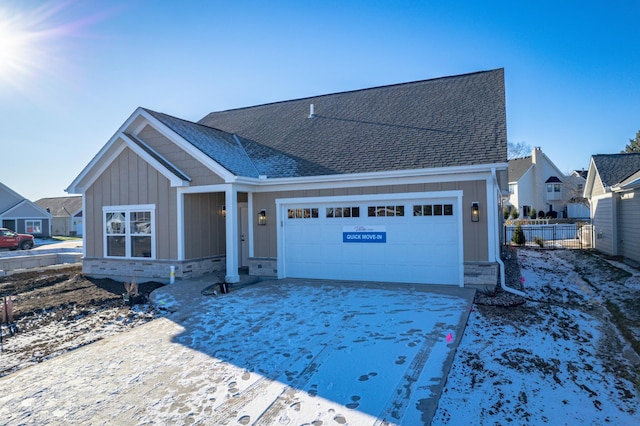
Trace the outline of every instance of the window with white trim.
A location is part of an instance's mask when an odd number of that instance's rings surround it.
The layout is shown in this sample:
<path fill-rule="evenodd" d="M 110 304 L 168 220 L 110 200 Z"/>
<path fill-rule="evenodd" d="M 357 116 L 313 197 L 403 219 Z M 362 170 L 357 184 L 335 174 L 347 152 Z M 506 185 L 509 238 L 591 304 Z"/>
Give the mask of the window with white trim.
<path fill-rule="evenodd" d="M 561 192 L 561 184 L 557 183 L 551 183 L 547 184 L 547 192 L 549 193 L 553 193 L 553 192 L 557 193 Z"/>
<path fill-rule="evenodd" d="M 25 223 L 25 232 L 29 234 L 40 234 L 42 229 L 42 221 L 40 220 L 26 220 Z"/>
<path fill-rule="evenodd" d="M 104 252 L 106 257 L 143 258 L 155 258 L 155 205 L 131 205 L 129 206 L 107 206 L 103 207 L 104 228 L 105 232 L 104 239 Z"/>

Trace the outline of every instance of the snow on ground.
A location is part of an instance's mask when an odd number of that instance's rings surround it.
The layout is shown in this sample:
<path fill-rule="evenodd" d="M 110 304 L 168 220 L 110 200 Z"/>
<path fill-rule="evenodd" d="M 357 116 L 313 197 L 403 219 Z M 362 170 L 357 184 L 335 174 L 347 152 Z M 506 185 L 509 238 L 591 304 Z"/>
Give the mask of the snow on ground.
<path fill-rule="evenodd" d="M 613 325 L 604 297 L 608 294 L 620 294 L 630 300 L 640 295 L 640 277 L 638 271 L 570 251 L 521 250 L 518 255 L 528 299 L 525 305 L 507 308 L 475 305 L 470 313 L 467 299 L 452 294 L 425 292 L 413 286 L 305 283 L 281 281 L 252 285 L 221 296 L 205 296 L 186 302 L 168 291 L 156 299 L 157 306 L 171 312 L 158 319 L 0 378 L 0 419 L 7 424 L 230 424 L 351 425 L 394 424 L 418 425 L 427 423 L 433 413 L 433 425 L 543 424 L 640 425 L 637 357 Z M 446 361 L 454 358 L 444 389 L 439 387 L 445 375 Z M 463 336 L 456 332 L 459 322 L 470 315 Z M 62 329 L 46 331 L 52 335 L 66 332 Z M 179 288 L 168 286 L 161 291 Z"/>
<path fill-rule="evenodd" d="M 19 331 L 15 336 L 9 337 L 8 330 L 4 324 L 0 330 L 4 335 L 0 357 L 0 377 L 11 372 L 42 362 L 83 346 L 125 331 L 154 319 L 154 312 L 145 306 L 139 307 L 135 306 L 130 310 L 119 307 L 113 307 L 101 309 L 97 308 L 72 312 L 72 316 L 61 318 L 58 311 L 54 309 L 43 311 L 32 317 L 20 321 Z M 57 348 L 52 352 L 51 347 Z"/>
<path fill-rule="evenodd" d="M 386 419 L 391 424 L 421 424 L 432 416 L 445 374 L 445 361 L 451 358 L 470 307 L 469 291 L 456 290 L 467 297 L 427 291 L 417 286 L 359 286 L 351 284 L 322 285 L 299 282 L 272 282 L 247 287 L 219 297 L 204 297 L 180 311 L 127 332 L 82 348 L 0 379 L 0 417 L 9 424 L 80 423 L 139 424 L 159 423 L 164 424 L 373 424 L 379 419 Z M 179 301 L 167 295 L 156 300 L 160 306 L 176 308 Z"/>
<path fill-rule="evenodd" d="M 477 307 L 470 317 L 451 370 L 433 424 L 545 424 L 556 425 L 579 424 L 600 425 L 604 424 L 627 425 L 640 425 L 639 400 L 636 385 L 625 378 L 625 372 L 637 371 L 637 358 L 624 359 L 625 344 L 618 332 L 607 320 L 608 315 L 592 286 L 600 287 L 615 285 L 598 270 L 590 270 L 591 286 L 575 270 L 586 272 L 583 265 L 568 263 L 563 257 L 578 263 L 583 258 L 576 252 L 522 250 L 519 256 L 525 288 L 529 299 L 525 305 L 515 308 Z M 633 287 L 638 279 L 632 276 L 626 285 Z"/>

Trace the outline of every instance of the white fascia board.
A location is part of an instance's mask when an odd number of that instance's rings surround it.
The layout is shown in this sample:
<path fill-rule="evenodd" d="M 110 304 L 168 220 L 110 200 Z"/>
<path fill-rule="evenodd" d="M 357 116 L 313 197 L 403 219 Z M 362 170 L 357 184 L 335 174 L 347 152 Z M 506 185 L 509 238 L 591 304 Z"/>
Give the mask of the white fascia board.
<path fill-rule="evenodd" d="M 74 180 L 64 191 L 71 194 L 82 194 L 88 185 L 81 185 L 82 181 L 88 177 L 91 182 L 95 181 L 95 171 L 94 169 L 96 166 L 118 140 L 121 134 L 125 132 L 140 115 L 144 112 L 142 108 L 138 107 L 120 127 L 101 149 L 84 168 Z M 100 174 L 104 169 L 100 167 Z M 93 178 L 89 175 L 94 175 Z"/>
<path fill-rule="evenodd" d="M 236 180 L 236 176 L 231 173 L 217 162 L 207 156 L 201 151 L 165 125 L 150 114 L 143 110 L 140 110 L 140 115 L 144 117 L 155 129 L 179 147 L 185 152 L 200 162 L 214 173 L 223 178 L 227 182 L 232 182 Z M 138 134 L 145 126 L 140 124 L 134 132 L 134 136 L 138 136 Z"/>
<path fill-rule="evenodd" d="M 109 149 L 102 152 L 97 156 L 90 163 L 69 187 L 65 191 L 69 193 L 84 194 L 87 188 L 91 186 L 98 178 L 124 150 L 127 146 L 118 135 L 112 143 L 108 143 L 105 147 L 108 145 Z M 117 144 L 115 143 L 121 141 Z"/>
<path fill-rule="evenodd" d="M 565 178 L 566 178 L 566 175 L 557 167 L 553 161 L 551 161 L 549 157 L 544 153 L 543 152 L 543 156 L 546 160 L 549 165 L 561 176 Z"/>
<path fill-rule="evenodd" d="M 308 189 L 339 188 L 361 186 L 394 185 L 401 184 L 480 180 L 491 178 L 492 168 L 499 170 L 507 168 L 505 163 L 470 166 L 435 168 L 352 174 L 316 176 L 300 178 L 281 178 L 260 180 L 255 189 L 256 192 L 266 192 L 278 190 L 293 190 L 302 188 Z"/>
<path fill-rule="evenodd" d="M 631 175 L 626 179 L 612 187 L 612 191 L 617 192 L 621 192 L 628 191 L 640 188 L 640 170 Z"/>
<path fill-rule="evenodd" d="M 594 185 L 595 179 L 599 177 L 596 166 L 592 155 L 590 159 L 589 164 L 586 181 L 583 192 L 583 197 L 589 199 L 593 191 L 593 187 Z"/>
<path fill-rule="evenodd" d="M 147 152 L 130 139 L 125 133 L 120 136 L 129 148 L 166 178 L 170 181 L 171 187 L 176 187 L 189 186 L 189 181 L 181 179 L 163 165 Z M 186 176 L 186 174 L 174 166 L 179 171 Z M 171 164 L 168 160 L 164 160 Z"/>
<path fill-rule="evenodd" d="M 452 190 L 448 191 L 433 191 L 405 193 L 381 194 L 348 195 L 340 196 L 329 196 L 307 197 L 285 198 L 277 198 L 275 201 L 278 208 L 282 205 L 297 204 L 322 203 L 348 202 L 371 201 L 383 201 L 413 199 L 427 199 L 436 198 L 440 199 L 453 198 L 461 198 L 464 192 L 460 190 Z"/>
<path fill-rule="evenodd" d="M 631 191 L 640 188 L 640 179 L 635 180 L 628 183 L 619 185 L 612 187 L 611 186 L 611 191 L 614 192 L 622 192 Z"/>

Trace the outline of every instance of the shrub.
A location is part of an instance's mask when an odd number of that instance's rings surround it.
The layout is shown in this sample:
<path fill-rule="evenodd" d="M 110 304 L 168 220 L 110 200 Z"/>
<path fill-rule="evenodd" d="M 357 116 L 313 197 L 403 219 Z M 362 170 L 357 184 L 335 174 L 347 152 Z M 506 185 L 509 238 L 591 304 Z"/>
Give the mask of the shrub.
<path fill-rule="evenodd" d="M 518 209 L 513 209 L 511 212 L 511 218 L 515 220 L 516 219 L 519 217 L 519 213 Z"/>
<path fill-rule="evenodd" d="M 506 221 L 509 218 L 510 214 L 510 212 L 508 208 L 504 208 L 503 211 L 503 217 Z"/>
<path fill-rule="evenodd" d="M 539 237 L 534 237 L 534 243 L 536 243 L 540 248 L 544 247 L 544 240 L 543 240 Z"/>
<path fill-rule="evenodd" d="M 536 210 L 535 208 L 532 208 L 529 215 L 530 219 L 536 219 L 537 215 Z"/>
<path fill-rule="evenodd" d="M 520 223 L 518 223 L 513 233 L 512 238 L 512 242 L 516 244 L 517 245 L 523 245 L 526 243 L 526 239 Z"/>

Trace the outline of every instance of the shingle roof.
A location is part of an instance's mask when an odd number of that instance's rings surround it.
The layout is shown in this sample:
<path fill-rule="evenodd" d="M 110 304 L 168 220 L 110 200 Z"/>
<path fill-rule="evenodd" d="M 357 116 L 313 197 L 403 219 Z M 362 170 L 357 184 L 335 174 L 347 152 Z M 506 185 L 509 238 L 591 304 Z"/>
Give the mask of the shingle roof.
<path fill-rule="evenodd" d="M 614 186 L 620 183 L 633 174 L 640 171 L 640 153 L 630 153 L 626 154 L 598 154 L 592 156 L 597 171 L 604 186 Z"/>
<path fill-rule="evenodd" d="M 71 196 L 69 197 L 59 197 L 43 198 L 36 201 L 35 202 L 38 206 L 47 211 L 54 217 L 60 217 L 65 216 L 70 217 L 79 212 L 82 208 L 82 196 Z"/>
<path fill-rule="evenodd" d="M 192 144 L 206 155 L 213 159 L 236 176 L 259 177 L 258 171 L 249 157 L 239 140 L 232 134 L 214 128 L 184 120 L 165 114 L 146 109 L 144 110 L 153 116 L 188 142 Z"/>
<path fill-rule="evenodd" d="M 513 159 L 508 161 L 508 182 L 515 182 L 519 180 L 523 176 L 525 172 L 531 168 L 532 164 L 532 156 L 526 157 Z"/>
<path fill-rule="evenodd" d="M 256 172 L 272 178 L 383 171 L 502 163 L 506 163 L 506 120 L 503 69 L 475 73 L 319 96 L 211 113 L 195 124 L 157 113 L 157 118 L 235 174 L 253 176 Z M 315 116 L 309 119 L 310 104 L 314 104 Z M 237 135 L 242 147 L 233 142 L 232 134 Z"/>
<path fill-rule="evenodd" d="M 124 134 L 134 143 L 150 155 L 157 161 L 159 162 L 172 173 L 180 179 L 187 181 L 191 181 L 191 178 L 184 173 L 176 167 L 163 157 L 155 150 L 132 134 L 126 133 Z"/>

